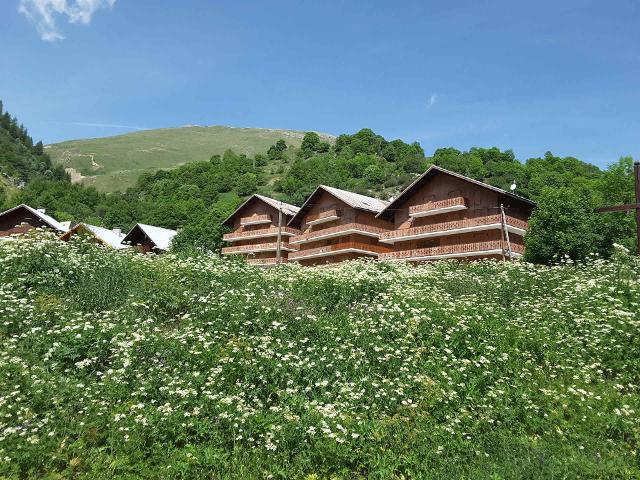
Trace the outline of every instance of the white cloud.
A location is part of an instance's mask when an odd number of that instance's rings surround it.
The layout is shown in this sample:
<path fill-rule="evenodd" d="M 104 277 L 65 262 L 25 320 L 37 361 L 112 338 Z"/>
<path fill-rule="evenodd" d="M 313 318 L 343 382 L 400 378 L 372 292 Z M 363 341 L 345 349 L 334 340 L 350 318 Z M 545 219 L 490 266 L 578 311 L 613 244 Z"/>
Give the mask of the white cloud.
<path fill-rule="evenodd" d="M 429 106 L 433 106 L 435 103 L 437 99 L 437 95 L 436 94 L 432 94 L 429 99 L 428 104 L 429 102 Z"/>
<path fill-rule="evenodd" d="M 110 8 L 114 5 L 116 0 L 20 0 L 18 8 L 19 12 L 26 16 L 36 27 L 42 39 L 48 41 L 53 41 L 65 39 L 56 22 L 58 16 L 66 16 L 68 21 L 75 24 L 89 24 L 95 11 L 104 8 Z"/>

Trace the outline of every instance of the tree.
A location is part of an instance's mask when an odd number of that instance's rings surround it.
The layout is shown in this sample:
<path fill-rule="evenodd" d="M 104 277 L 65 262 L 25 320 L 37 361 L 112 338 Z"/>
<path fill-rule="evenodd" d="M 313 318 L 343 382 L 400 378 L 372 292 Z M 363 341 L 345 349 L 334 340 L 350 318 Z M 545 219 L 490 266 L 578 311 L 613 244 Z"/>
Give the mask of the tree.
<path fill-rule="evenodd" d="M 301 146 L 301 151 L 304 158 L 308 158 L 318 151 L 318 148 L 321 142 L 319 135 L 315 132 L 306 132 L 303 138 Z"/>
<path fill-rule="evenodd" d="M 257 186 L 257 178 L 255 174 L 248 172 L 239 177 L 235 185 L 235 189 L 238 195 L 244 196 L 249 195 L 256 192 Z"/>
<path fill-rule="evenodd" d="M 280 139 L 273 145 L 268 149 L 267 154 L 268 158 L 273 161 L 282 160 L 287 149 L 287 146 L 284 140 Z"/>
<path fill-rule="evenodd" d="M 525 237 L 526 250 L 525 257 L 529 262 L 549 264 L 563 257 L 568 257 L 573 260 L 583 260 L 591 253 L 603 253 L 603 237 L 600 233 L 597 215 L 594 210 L 595 203 L 589 191 L 583 188 L 562 187 L 557 189 L 549 188 L 544 190 L 538 200 L 538 205 L 529 220 L 529 229 Z"/>
<path fill-rule="evenodd" d="M 367 180 L 370 186 L 374 187 L 377 185 L 381 185 L 385 178 L 384 170 L 380 166 L 376 164 L 372 164 L 367 167 L 364 172 L 364 176 Z"/>

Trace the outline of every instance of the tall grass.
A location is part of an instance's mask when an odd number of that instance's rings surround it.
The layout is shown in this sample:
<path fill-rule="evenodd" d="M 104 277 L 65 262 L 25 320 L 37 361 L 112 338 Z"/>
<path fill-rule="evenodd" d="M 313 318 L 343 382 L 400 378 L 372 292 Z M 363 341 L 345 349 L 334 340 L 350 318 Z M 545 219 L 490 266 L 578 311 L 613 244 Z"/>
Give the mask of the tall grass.
<path fill-rule="evenodd" d="M 622 252 L 612 260 L 544 267 L 522 264 L 444 262 L 416 267 L 360 261 L 329 269 L 307 269 L 291 266 L 266 271 L 210 256 L 146 256 L 118 253 L 82 243 L 68 245 L 43 235 L 0 244 L 0 478 L 532 478 L 638 478 L 640 343 L 640 263 Z"/>

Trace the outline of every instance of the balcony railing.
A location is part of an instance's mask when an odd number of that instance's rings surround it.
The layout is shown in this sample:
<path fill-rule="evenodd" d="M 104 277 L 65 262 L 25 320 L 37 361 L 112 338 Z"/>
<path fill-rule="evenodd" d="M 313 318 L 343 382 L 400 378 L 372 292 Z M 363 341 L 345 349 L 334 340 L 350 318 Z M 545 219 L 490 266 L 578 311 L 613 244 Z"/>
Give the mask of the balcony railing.
<path fill-rule="evenodd" d="M 343 243 L 296 251 L 288 255 L 289 261 L 294 261 L 326 256 L 330 256 L 348 253 L 357 253 L 376 256 L 389 250 L 387 247 L 359 242 L 345 242 Z"/>
<path fill-rule="evenodd" d="M 440 222 L 422 226 L 390 231 L 383 233 L 380 237 L 380 241 L 384 243 L 393 243 L 400 241 L 441 236 L 451 235 L 470 232 L 502 228 L 501 215 L 497 214 L 495 215 L 481 216 L 459 220 L 444 222 Z M 510 216 L 506 216 L 507 229 L 512 233 L 523 235 L 528 227 L 527 222 Z"/>
<path fill-rule="evenodd" d="M 350 223 L 298 235 L 290 239 L 290 243 L 295 244 L 301 244 L 354 234 L 358 234 L 375 238 L 379 238 L 384 233 L 388 231 L 382 228 L 370 225 L 358 223 Z"/>
<path fill-rule="evenodd" d="M 334 209 L 330 209 L 308 217 L 306 223 L 309 225 L 315 225 L 330 222 L 339 219 L 341 216 L 341 211 Z"/>
<path fill-rule="evenodd" d="M 255 225 L 264 224 L 270 224 L 272 221 L 271 216 L 267 214 L 257 215 L 259 214 L 255 214 L 248 217 L 241 218 L 240 225 L 243 226 Z"/>
<path fill-rule="evenodd" d="M 238 232 L 234 232 L 223 235 L 223 240 L 230 242 L 245 240 L 256 238 L 271 237 L 277 236 L 278 232 L 278 227 L 270 227 L 261 229 Z M 298 235 L 301 231 L 290 227 L 283 226 L 281 229 L 281 236 L 291 236 Z"/>
<path fill-rule="evenodd" d="M 380 260 L 435 260 L 445 258 L 454 258 L 478 256 L 493 255 L 503 255 L 508 256 L 508 248 L 507 243 L 500 240 L 491 241 L 423 248 L 383 253 L 379 256 Z M 523 245 L 511 243 L 511 250 L 514 256 L 521 256 L 524 252 Z"/>
<path fill-rule="evenodd" d="M 462 197 L 454 197 L 437 201 L 431 201 L 424 204 L 411 206 L 409 209 L 409 216 L 416 218 L 452 212 L 466 209 L 465 199 Z"/>
<path fill-rule="evenodd" d="M 272 243 L 255 244 L 249 245 L 244 245 L 232 247 L 226 247 L 222 248 L 221 253 L 224 255 L 251 253 L 273 251 L 277 251 L 277 241 Z M 281 242 L 281 251 L 291 252 L 295 251 L 295 247 L 290 245 L 289 243 Z"/>

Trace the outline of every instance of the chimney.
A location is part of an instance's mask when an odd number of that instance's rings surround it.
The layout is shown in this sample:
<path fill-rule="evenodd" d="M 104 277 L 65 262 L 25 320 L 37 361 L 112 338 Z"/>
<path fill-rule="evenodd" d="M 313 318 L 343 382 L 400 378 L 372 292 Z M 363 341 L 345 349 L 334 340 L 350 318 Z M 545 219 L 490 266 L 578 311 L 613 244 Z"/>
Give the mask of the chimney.
<path fill-rule="evenodd" d="M 121 236 L 122 234 L 122 232 L 120 228 L 113 228 L 112 230 L 117 236 Z"/>
<path fill-rule="evenodd" d="M 37 212 L 42 213 L 40 214 L 44 214 L 46 213 L 46 209 L 44 208 L 37 208 Z"/>

